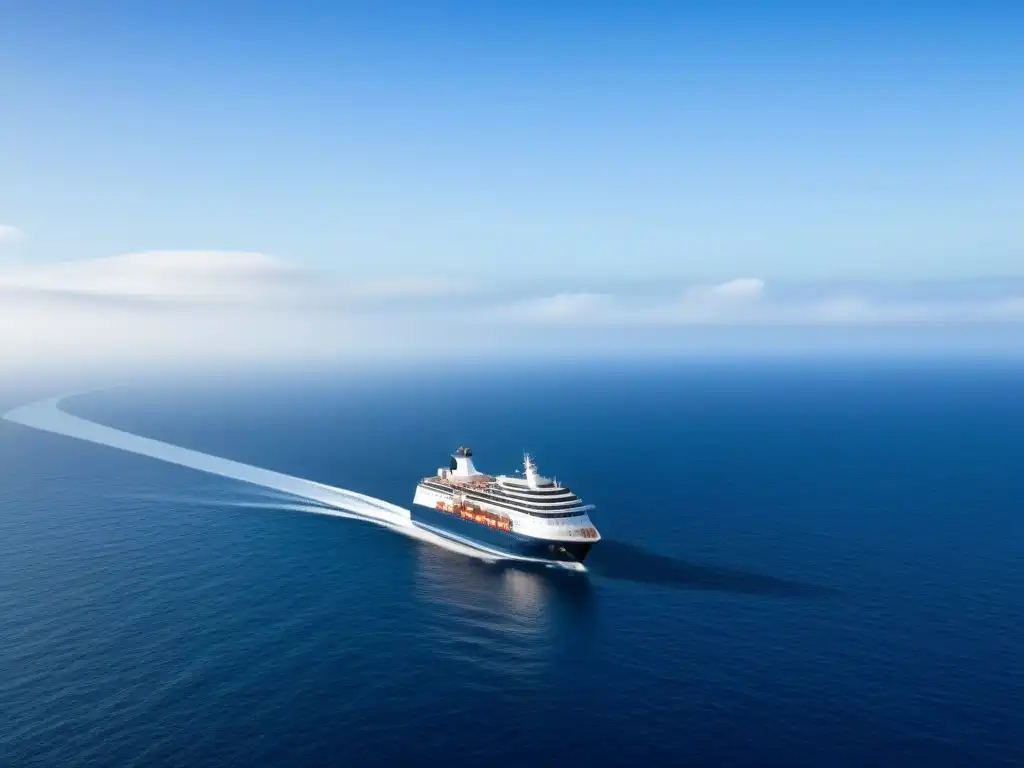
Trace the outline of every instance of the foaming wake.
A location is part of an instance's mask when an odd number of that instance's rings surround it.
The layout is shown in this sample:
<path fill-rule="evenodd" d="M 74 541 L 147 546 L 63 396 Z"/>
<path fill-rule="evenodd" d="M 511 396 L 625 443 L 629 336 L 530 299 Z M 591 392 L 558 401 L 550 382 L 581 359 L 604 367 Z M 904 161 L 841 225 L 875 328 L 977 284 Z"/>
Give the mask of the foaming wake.
<path fill-rule="evenodd" d="M 548 564 L 558 567 L 583 569 L 582 564 L 554 564 L 544 560 L 514 556 L 493 549 L 455 541 L 419 527 L 412 522 L 409 510 L 386 501 L 355 492 L 218 457 L 108 427 L 70 414 L 60 409 L 59 404 L 66 396 L 38 401 L 12 410 L 4 415 L 4 419 L 25 426 L 110 447 L 279 492 L 314 504 L 284 504 L 275 506 L 309 513 L 324 514 L 361 520 L 379 525 L 416 539 L 457 553 L 491 562 L 502 560 L 515 560 Z"/>

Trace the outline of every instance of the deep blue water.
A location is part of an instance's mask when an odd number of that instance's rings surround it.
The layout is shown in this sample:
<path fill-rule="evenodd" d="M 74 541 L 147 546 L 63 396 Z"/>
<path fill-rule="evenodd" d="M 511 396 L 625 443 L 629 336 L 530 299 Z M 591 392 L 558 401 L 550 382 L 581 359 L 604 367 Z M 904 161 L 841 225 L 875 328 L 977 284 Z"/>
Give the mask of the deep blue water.
<path fill-rule="evenodd" d="M 364 523 L 303 513 L 270 491 L 4 422 L 0 427 L 0 765 L 397 765 L 441 759 L 448 765 L 1020 765 L 1024 756 L 1024 367 L 998 363 L 710 362 L 679 364 L 557 366 L 548 370 L 223 377 L 130 386 L 73 398 L 66 410 L 106 424 L 202 451 L 408 503 L 418 478 L 443 464 L 452 448 L 468 442 L 485 471 L 517 468 L 523 450 L 594 504 L 602 535 L 583 575 L 476 562 Z M 59 393 L 10 391 L 0 405 Z"/>

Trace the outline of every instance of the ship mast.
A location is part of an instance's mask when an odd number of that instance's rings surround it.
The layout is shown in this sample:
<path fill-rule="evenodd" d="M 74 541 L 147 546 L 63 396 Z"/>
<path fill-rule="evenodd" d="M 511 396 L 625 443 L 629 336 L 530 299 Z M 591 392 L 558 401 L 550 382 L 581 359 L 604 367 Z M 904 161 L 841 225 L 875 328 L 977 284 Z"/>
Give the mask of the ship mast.
<path fill-rule="evenodd" d="M 537 489 L 538 485 L 538 477 L 536 465 L 528 453 L 524 453 L 524 463 L 525 475 L 528 488 L 533 489 Z"/>

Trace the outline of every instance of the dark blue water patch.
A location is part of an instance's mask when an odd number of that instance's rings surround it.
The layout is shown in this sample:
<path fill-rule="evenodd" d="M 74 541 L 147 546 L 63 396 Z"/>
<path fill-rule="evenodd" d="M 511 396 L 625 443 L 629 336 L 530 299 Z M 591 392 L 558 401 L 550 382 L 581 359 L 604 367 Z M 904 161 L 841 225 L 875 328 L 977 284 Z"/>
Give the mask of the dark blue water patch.
<path fill-rule="evenodd" d="M 470 442 L 484 470 L 512 470 L 528 448 L 542 465 L 599 507 L 593 516 L 605 538 L 588 558 L 589 575 L 473 561 L 358 522 L 305 513 L 277 494 L 89 444 L 0 423 L 0 702 L 0 765 L 294 765 L 339 762 L 380 765 L 440 759 L 450 764 L 552 762 L 769 765 L 1015 765 L 1024 760 L 1024 739 L 1015 725 L 1024 699 L 1024 526 L 1024 478 L 1018 469 L 1024 428 L 1024 370 L 1010 366 L 747 363 L 729 362 L 682 366 L 406 373 L 395 376 L 169 382 L 75 398 L 68 409 L 118 427 L 214 454 L 410 503 L 417 479 L 445 463 L 450 449 Z"/>

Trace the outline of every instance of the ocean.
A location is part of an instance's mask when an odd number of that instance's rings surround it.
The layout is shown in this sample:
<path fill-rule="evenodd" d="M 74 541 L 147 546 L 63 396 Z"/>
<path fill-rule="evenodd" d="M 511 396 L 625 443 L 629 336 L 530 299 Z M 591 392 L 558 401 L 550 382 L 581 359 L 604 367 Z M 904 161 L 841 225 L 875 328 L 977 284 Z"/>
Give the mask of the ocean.
<path fill-rule="evenodd" d="M 1010 766 L 1024 763 L 1024 364 L 981 360 L 877 360 L 866 358 L 556 363 L 174 377 L 73 396 L 61 404 L 69 413 L 141 436 L 409 505 L 418 479 L 435 471 L 458 445 L 470 445 L 484 471 L 513 471 L 527 449 L 541 466 L 593 504 L 601 536 L 582 573 L 478 560 L 360 521 L 316 513 L 303 499 L 139 455 L 0 421 L 0 766 L 204 766 L 399 765 L 442 761 L 446 765 L 547 765 Z M 0 392 L 2 410 L 63 392 L 11 384 Z"/>

